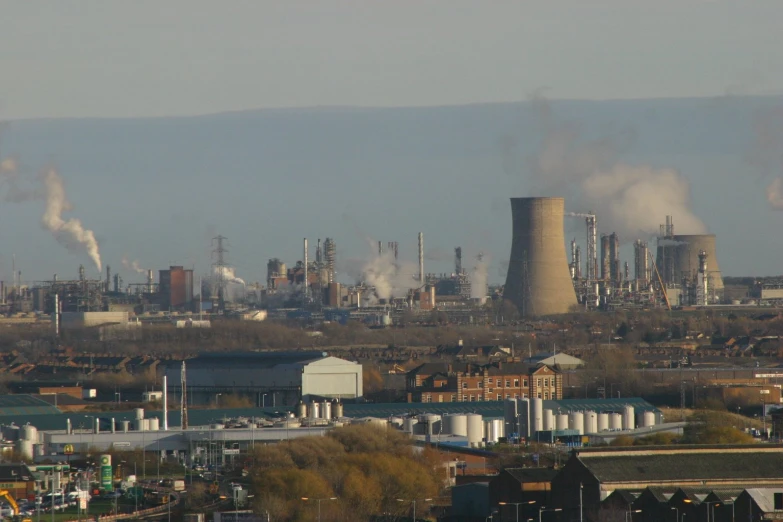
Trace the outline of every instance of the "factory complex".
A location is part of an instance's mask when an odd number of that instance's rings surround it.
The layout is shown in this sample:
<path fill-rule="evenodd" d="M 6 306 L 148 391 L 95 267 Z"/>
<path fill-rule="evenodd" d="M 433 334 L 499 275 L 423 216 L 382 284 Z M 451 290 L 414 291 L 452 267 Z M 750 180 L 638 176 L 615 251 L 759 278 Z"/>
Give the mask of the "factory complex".
<path fill-rule="evenodd" d="M 653 430 L 677 430 L 682 424 L 664 424 L 659 411 L 640 398 L 595 401 L 565 400 L 558 401 L 514 400 L 469 405 L 354 404 L 335 401 L 301 402 L 289 411 L 281 408 L 257 408 L 238 410 L 190 410 L 184 418 L 180 411 L 148 411 L 138 408 L 130 412 L 115 412 L 108 414 L 47 414 L 28 416 L 28 422 L 21 424 L 1 416 L 4 446 L 38 462 L 62 461 L 72 455 L 85 455 L 92 451 L 122 451 L 141 450 L 159 453 L 161 459 L 173 458 L 183 463 L 210 450 L 210 461 L 224 463 L 229 459 L 247 453 L 255 443 L 267 443 L 314 435 L 322 435 L 328 430 L 350 423 L 366 423 L 398 429 L 422 441 L 469 448 L 483 448 L 507 440 L 561 442 L 571 446 L 580 446 L 592 440 L 609 440 L 619 434 L 648 435 Z"/>

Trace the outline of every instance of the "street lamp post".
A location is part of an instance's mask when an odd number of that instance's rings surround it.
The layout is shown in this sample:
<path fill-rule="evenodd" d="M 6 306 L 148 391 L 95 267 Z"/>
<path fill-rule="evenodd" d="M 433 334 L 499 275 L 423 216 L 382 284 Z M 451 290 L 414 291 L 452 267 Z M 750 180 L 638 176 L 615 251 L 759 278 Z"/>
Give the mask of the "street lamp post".
<path fill-rule="evenodd" d="M 562 508 L 547 509 L 544 505 L 539 508 L 539 522 L 542 522 L 542 516 L 543 512 L 561 512 Z"/>
<path fill-rule="evenodd" d="M 308 497 L 302 497 L 301 499 L 306 502 L 309 501 L 313 501 L 317 502 L 318 510 L 318 519 L 317 517 L 318 522 L 322 521 L 321 520 L 321 507 L 320 509 L 321 502 L 327 500 L 332 501 L 337 500 L 337 497 L 333 497 L 317 499 L 312 499 Z"/>
<path fill-rule="evenodd" d="M 217 408 L 219 404 L 219 397 L 223 394 L 221 393 L 216 393 L 215 398 L 215 407 Z"/>
<path fill-rule="evenodd" d="M 710 520 L 714 520 L 714 507 L 715 505 L 719 505 L 722 503 L 719 501 L 713 501 L 709 502 L 703 502 L 704 506 L 705 504 L 707 508 L 707 522 L 710 522 Z M 712 518 L 710 515 L 711 509 L 713 514 Z"/>
<path fill-rule="evenodd" d="M 641 509 L 633 510 L 629 509 L 626 513 L 626 521 L 634 522 L 633 521 L 633 514 L 636 513 L 641 513 L 642 511 Z"/>
<path fill-rule="evenodd" d="M 679 511 L 677 507 L 671 507 L 671 510 L 675 510 L 676 514 L 675 515 L 675 522 L 679 522 Z"/>
<path fill-rule="evenodd" d="M 535 499 L 532 501 L 517 503 L 501 502 L 497 503 L 501 506 L 507 505 L 514 506 L 515 506 L 516 510 L 516 522 L 519 522 L 519 506 L 522 505 L 531 505 L 536 503 Z"/>
<path fill-rule="evenodd" d="M 416 520 L 416 504 L 417 500 L 420 500 L 424 502 L 428 502 L 432 500 L 431 498 L 425 498 L 423 499 L 412 499 L 408 500 L 404 499 L 397 499 L 398 502 L 410 502 L 412 503 L 413 515 L 413 521 L 415 522 Z"/>

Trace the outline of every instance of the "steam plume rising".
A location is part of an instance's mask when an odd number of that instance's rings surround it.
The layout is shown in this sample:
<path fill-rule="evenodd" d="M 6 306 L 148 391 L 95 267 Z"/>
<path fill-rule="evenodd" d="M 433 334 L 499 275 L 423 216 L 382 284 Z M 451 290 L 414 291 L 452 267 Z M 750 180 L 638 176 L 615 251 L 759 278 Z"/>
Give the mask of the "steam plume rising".
<path fill-rule="evenodd" d="M 18 165 L 15 159 L 7 158 L 0 161 L 0 178 L 7 183 L 8 187 L 4 200 L 12 202 L 23 202 L 33 200 L 43 200 L 45 204 L 45 210 L 41 220 L 41 225 L 53 235 L 56 240 L 70 251 L 74 252 L 85 251 L 100 272 L 102 268 L 99 247 L 93 231 L 84 228 L 80 220 L 76 218 L 64 219 L 62 214 L 74 209 L 67 198 L 62 178 L 54 168 L 48 168 L 39 175 L 39 185 L 29 190 L 20 189 L 18 185 Z"/>
<path fill-rule="evenodd" d="M 471 297 L 476 299 L 486 297 L 487 293 L 488 275 L 488 258 L 481 252 L 476 259 L 476 263 L 473 268 L 470 276 L 471 288 Z"/>
<path fill-rule="evenodd" d="M 129 261 L 128 256 L 123 256 L 121 262 L 123 267 L 129 270 L 133 270 L 135 272 L 139 274 L 144 274 L 147 272 L 141 266 L 138 260 Z"/>
<path fill-rule="evenodd" d="M 414 264 L 395 260 L 393 252 L 385 252 L 381 255 L 376 252 L 367 260 L 347 259 L 342 264 L 342 270 L 355 280 L 357 284 L 363 283 L 370 287 L 374 287 L 375 291 L 374 297 L 380 299 L 389 299 L 393 297 L 404 297 L 408 290 L 419 286 L 417 280 L 418 266 Z M 367 240 L 372 253 L 375 243 Z"/>
<path fill-rule="evenodd" d="M 662 216 L 672 215 L 680 232 L 692 234 L 704 233 L 707 227 L 691 210 L 690 184 L 678 171 L 668 168 L 658 168 L 648 165 L 633 165 L 621 162 L 618 158 L 621 152 L 628 148 L 633 139 L 633 133 L 628 130 L 590 141 L 582 138 L 577 125 L 556 121 L 547 101 L 539 97 L 534 100 L 544 137 L 537 151 L 529 162 L 533 196 L 567 195 L 570 207 L 584 211 L 593 210 L 605 229 L 618 232 L 622 237 L 629 238 L 639 234 L 657 233 Z"/>
<path fill-rule="evenodd" d="M 773 210 L 779 210 L 783 211 L 783 178 L 779 177 L 773 180 L 768 186 L 766 190 L 767 201 Z"/>
<path fill-rule="evenodd" d="M 64 212 L 72 210 L 72 205 L 67 199 L 61 176 L 54 168 L 50 168 L 41 175 L 45 189 L 45 196 L 46 208 L 41 220 L 43 227 L 52 233 L 56 240 L 71 251 L 84 250 L 100 272 L 102 266 L 98 244 L 92 231 L 84 228 L 80 220 L 76 218 L 71 218 L 66 221 L 62 216 Z"/>

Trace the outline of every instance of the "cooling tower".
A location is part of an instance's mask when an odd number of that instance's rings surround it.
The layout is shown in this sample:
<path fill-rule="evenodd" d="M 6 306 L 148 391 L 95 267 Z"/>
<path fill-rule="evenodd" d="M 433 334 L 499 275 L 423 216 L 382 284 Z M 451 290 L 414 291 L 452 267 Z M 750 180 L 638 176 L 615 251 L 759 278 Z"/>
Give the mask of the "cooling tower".
<path fill-rule="evenodd" d="M 523 316 L 539 316 L 568 313 L 573 305 L 577 304 L 575 292 L 571 280 L 566 256 L 564 234 L 564 198 L 511 198 L 513 238 L 507 278 L 504 293 L 504 297 L 512 302 Z"/>
<path fill-rule="evenodd" d="M 710 287 L 717 292 L 723 292 L 724 286 L 716 255 L 716 236 L 712 234 L 704 234 L 700 235 L 672 235 L 673 245 L 665 247 L 665 255 L 671 258 L 665 262 L 667 266 L 671 266 L 670 273 L 671 282 L 680 283 L 685 276 L 693 281 L 699 266 L 699 251 L 704 250 L 707 255 L 707 269 Z M 658 262 L 662 263 L 663 252 L 664 248 L 658 246 Z"/>

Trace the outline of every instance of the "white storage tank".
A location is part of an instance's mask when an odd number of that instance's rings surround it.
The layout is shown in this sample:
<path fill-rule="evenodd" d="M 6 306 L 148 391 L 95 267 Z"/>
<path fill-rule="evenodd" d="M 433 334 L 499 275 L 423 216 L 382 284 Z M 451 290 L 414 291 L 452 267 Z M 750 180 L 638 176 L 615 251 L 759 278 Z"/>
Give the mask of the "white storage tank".
<path fill-rule="evenodd" d="M 530 412 L 530 422 L 532 427 L 531 431 L 531 435 L 538 431 L 543 431 L 543 400 L 539 398 L 534 398 L 530 400 L 531 411 Z"/>
<path fill-rule="evenodd" d="M 543 413 L 543 431 L 553 431 L 555 428 L 555 421 L 553 411 L 550 409 L 545 409 Z"/>
<path fill-rule="evenodd" d="M 584 417 L 584 413 L 580 412 L 572 412 L 569 416 L 569 429 L 577 431 L 579 435 L 583 435 L 585 428 Z"/>
<path fill-rule="evenodd" d="M 391 417 L 390 420 L 390 424 L 395 427 L 401 429 L 403 428 L 404 422 L 403 418 L 399 417 Z"/>
<path fill-rule="evenodd" d="M 609 431 L 609 414 L 605 413 L 599 413 L 597 422 L 598 426 L 598 432 Z"/>
<path fill-rule="evenodd" d="M 418 421 L 420 425 L 424 424 L 424 434 L 429 435 L 437 434 L 441 432 L 441 416 L 434 414 L 423 414 L 418 416 Z"/>
<path fill-rule="evenodd" d="M 585 415 L 585 424 L 584 429 L 585 433 L 598 433 L 598 414 L 593 411 L 588 411 Z"/>
<path fill-rule="evenodd" d="M 130 421 L 126 420 L 122 420 L 121 422 L 122 430 L 125 434 L 126 433 L 129 431 L 130 427 Z"/>
<path fill-rule="evenodd" d="M 134 409 L 135 418 L 136 420 L 140 420 L 144 419 L 144 409 L 142 408 L 138 408 Z"/>
<path fill-rule="evenodd" d="M 623 430 L 631 430 L 635 429 L 635 411 L 633 406 L 629 405 L 624 407 L 623 420 Z"/>
<path fill-rule="evenodd" d="M 36 427 L 29 424 L 27 424 L 23 426 L 22 425 L 20 437 L 22 440 L 29 441 L 34 443 L 38 443 L 38 431 Z"/>
<path fill-rule="evenodd" d="M 152 431 L 159 431 L 160 427 L 159 420 L 156 416 L 145 420 L 149 423 L 149 430 Z"/>
<path fill-rule="evenodd" d="M 333 410 L 333 414 L 334 418 L 341 418 L 344 416 L 343 413 L 343 403 L 339 402 L 335 403 Z"/>
<path fill-rule="evenodd" d="M 34 456 L 34 443 L 28 440 L 20 439 L 14 443 L 16 450 L 21 457 L 27 459 L 32 459 Z"/>
<path fill-rule="evenodd" d="M 404 430 L 406 433 L 413 434 L 415 429 L 415 425 L 418 423 L 418 419 L 414 417 L 409 417 L 404 420 L 403 427 L 404 425 Z"/>
<path fill-rule="evenodd" d="M 309 418 L 312 419 L 316 419 L 320 417 L 320 407 L 319 403 L 314 402 L 309 404 Z"/>
<path fill-rule="evenodd" d="M 655 413 L 651 411 L 646 411 L 643 413 L 642 420 L 642 426 L 645 427 L 651 427 L 655 425 Z"/>
<path fill-rule="evenodd" d="M 622 414 L 618 413 L 611 413 L 609 416 L 610 423 L 609 426 L 611 430 L 623 430 L 623 418 Z"/>
<path fill-rule="evenodd" d="M 485 421 L 486 442 L 491 443 L 497 443 L 500 438 L 504 436 L 504 422 L 501 418 Z"/>
<path fill-rule="evenodd" d="M 145 431 L 144 419 L 135 419 L 133 422 L 134 430 L 137 431 Z"/>
<path fill-rule="evenodd" d="M 569 429 L 569 416 L 566 414 L 559 414 L 555 416 L 555 424 L 556 430 L 560 431 Z"/>
<path fill-rule="evenodd" d="M 467 414 L 467 436 L 468 442 L 471 447 L 479 447 L 484 437 L 484 432 L 483 417 L 479 414 Z"/>
<path fill-rule="evenodd" d="M 444 433 L 457 436 L 467 437 L 467 416 L 463 414 L 454 414 L 450 415 L 444 416 L 444 420 L 446 424 L 444 427 Z"/>
<path fill-rule="evenodd" d="M 143 431 L 150 431 L 150 427 L 151 423 L 150 424 L 150 419 L 142 419 Z"/>
<path fill-rule="evenodd" d="M 326 419 L 330 419 L 332 414 L 331 410 L 332 406 L 331 402 L 325 401 L 321 403 L 320 418 Z"/>
<path fill-rule="evenodd" d="M 297 406 L 297 417 L 301 419 L 301 418 L 305 418 L 307 415 L 307 406 L 301 401 L 300 401 Z"/>

